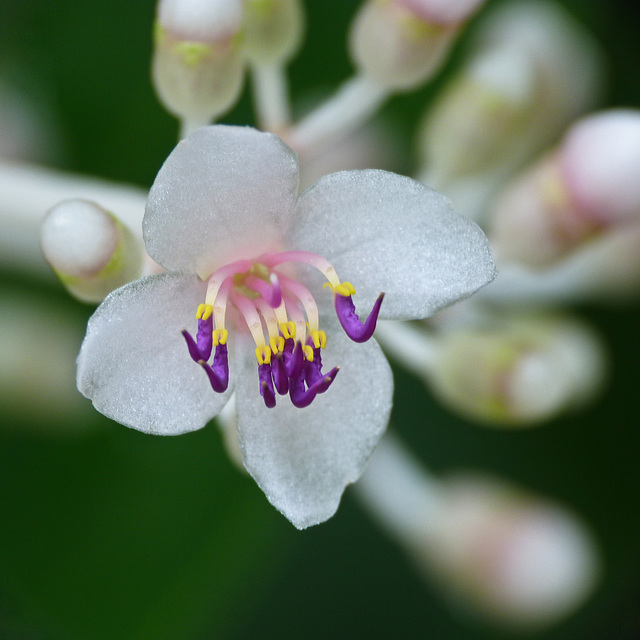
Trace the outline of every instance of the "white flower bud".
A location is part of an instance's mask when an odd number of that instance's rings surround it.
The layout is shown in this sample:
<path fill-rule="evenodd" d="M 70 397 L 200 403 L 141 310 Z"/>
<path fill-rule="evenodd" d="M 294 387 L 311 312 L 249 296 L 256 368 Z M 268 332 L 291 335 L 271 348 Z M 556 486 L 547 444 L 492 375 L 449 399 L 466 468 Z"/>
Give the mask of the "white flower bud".
<path fill-rule="evenodd" d="M 458 32 L 458 25 L 438 24 L 429 22 L 396 0 L 368 0 L 363 5 L 355 18 L 350 34 L 350 51 L 355 64 L 360 72 L 370 77 L 384 87 L 395 90 L 409 90 L 419 85 L 437 70 L 448 51 L 454 37 Z"/>
<path fill-rule="evenodd" d="M 395 0 L 398 4 L 403 6 L 420 16 L 426 21 L 438 24 L 456 24 L 467 20 L 484 4 L 485 0 Z"/>
<path fill-rule="evenodd" d="M 428 372 L 428 378 L 434 391 L 453 409 L 471 418 L 493 426 L 527 426 L 553 417 L 561 412 L 578 407 L 592 399 L 603 383 L 606 368 L 603 350 L 595 334 L 578 321 L 564 317 L 528 316 L 507 316 L 489 327 L 452 328 L 438 340 L 435 362 Z"/>
<path fill-rule="evenodd" d="M 167 110 L 191 124 L 189 128 L 206 124 L 232 107 L 239 97 L 242 87 L 244 72 L 244 60 L 241 51 L 239 33 L 242 21 L 242 0 L 160 0 L 154 34 L 154 53 L 152 67 L 152 77 L 158 97 Z"/>
<path fill-rule="evenodd" d="M 605 225 L 640 217 L 640 110 L 619 109 L 599 113 L 581 120 L 571 128 L 561 144 L 559 160 L 568 195 L 574 207 L 598 223 Z"/>
<path fill-rule="evenodd" d="M 44 255 L 56 274 L 72 295 L 85 302 L 100 302 L 111 290 L 140 277 L 142 270 L 144 253 L 139 240 L 113 215 L 95 203 L 87 200 L 76 199 L 61 202 L 48 211 L 41 226 L 41 247 Z"/>
<path fill-rule="evenodd" d="M 447 193 L 459 209 L 477 220 L 484 214 L 487 202 L 502 182 L 515 170 L 557 136 L 572 118 L 593 104 L 601 83 L 601 61 L 596 46 L 562 10 L 542 0 L 534 2 L 513 2 L 501 5 L 484 19 L 472 43 L 470 60 L 447 85 L 427 114 L 421 132 L 419 143 L 422 167 L 419 177 L 422 181 Z"/>
<path fill-rule="evenodd" d="M 490 235 L 496 255 L 504 261 L 513 261 L 535 266 L 547 265 L 588 244 L 602 241 L 606 235 L 630 228 L 640 221 L 640 188 L 637 176 L 640 169 L 640 112 L 629 110 L 608 111 L 586 118 L 572 127 L 558 148 L 540 161 L 505 189 L 492 208 L 490 222 Z"/>
<path fill-rule="evenodd" d="M 526 493 L 498 480 L 480 476 L 460 475 L 443 480 L 440 489 L 440 508 L 421 546 L 414 545 L 419 557 L 441 582 L 443 588 L 498 622 L 517 628 L 539 627 L 556 622 L 579 606 L 591 592 L 598 578 L 600 561 L 592 535 L 583 522 L 561 506 Z"/>
<path fill-rule="evenodd" d="M 299 47 L 302 35 L 304 19 L 300 0 L 244 0 L 243 33 L 243 50 L 248 59 L 257 64 L 267 64 L 277 62 L 284 62 L 293 56 Z"/>

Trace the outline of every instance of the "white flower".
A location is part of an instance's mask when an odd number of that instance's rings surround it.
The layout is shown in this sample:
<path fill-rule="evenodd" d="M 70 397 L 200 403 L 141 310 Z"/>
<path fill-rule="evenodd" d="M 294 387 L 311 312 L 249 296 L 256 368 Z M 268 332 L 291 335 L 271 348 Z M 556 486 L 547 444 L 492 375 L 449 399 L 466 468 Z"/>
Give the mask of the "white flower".
<path fill-rule="evenodd" d="M 237 404 L 238 436 L 245 466 L 273 504 L 299 529 L 324 521 L 334 514 L 345 486 L 357 479 L 387 424 L 392 402 L 393 377 L 382 351 L 371 337 L 377 317 L 400 319 L 421 318 L 472 293 L 495 277 L 495 270 L 486 239 L 478 227 L 455 211 L 445 197 L 406 177 L 375 170 L 343 172 L 327 176 L 298 197 L 298 157 L 278 137 L 249 128 L 214 126 L 198 130 L 178 145 L 162 167 L 150 192 L 143 224 L 147 252 L 169 273 L 145 277 L 109 294 L 92 317 L 78 360 L 78 387 L 99 411 L 123 424 L 148 433 L 170 435 L 199 429 L 220 412 L 234 390 Z M 358 321 L 351 302 L 354 286 L 337 278 L 347 272 L 357 288 L 359 308 L 373 309 L 365 323 Z M 322 359 L 342 368 L 321 372 L 320 350 L 327 343 Z M 195 340 L 184 330 L 193 328 L 197 308 L 198 334 Z"/>

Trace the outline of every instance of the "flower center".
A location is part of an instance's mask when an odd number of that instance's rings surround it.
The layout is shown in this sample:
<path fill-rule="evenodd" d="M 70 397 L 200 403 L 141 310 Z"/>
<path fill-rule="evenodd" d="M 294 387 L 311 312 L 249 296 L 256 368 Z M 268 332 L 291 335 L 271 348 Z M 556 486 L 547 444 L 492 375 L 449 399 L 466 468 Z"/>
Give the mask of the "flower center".
<path fill-rule="evenodd" d="M 205 301 L 197 308 L 198 331 L 195 340 L 187 331 L 183 332 L 191 358 L 203 367 L 215 392 L 221 393 L 227 389 L 229 380 L 227 341 L 229 333 L 226 327 L 227 311 L 230 305 L 239 312 L 255 343 L 255 354 L 258 366 L 259 389 L 267 407 L 276 406 L 276 393 L 283 395 L 288 393 L 293 404 L 298 407 L 308 406 L 318 394 L 325 392 L 333 382 L 340 368 L 335 367 L 327 373 L 322 372 L 321 350 L 327 345 L 327 334 L 320 329 L 318 307 L 312 294 L 306 286 L 287 275 L 282 266 L 288 263 L 302 263 L 312 266 L 322 273 L 326 280 L 323 286 L 331 289 L 338 320 L 349 337 L 356 342 L 366 342 L 373 334 L 384 294 L 379 296 L 365 322 L 360 322 L 351 297 L 357 292 L 349 282 L 341 282 L 333 266 L 324 257 L 308 252 L 292 251 L 264 254 L 255 260 L 238 260 L 217 270 L 209 277 Z M 213 362 L 208 362 L 215 347 Z"/>

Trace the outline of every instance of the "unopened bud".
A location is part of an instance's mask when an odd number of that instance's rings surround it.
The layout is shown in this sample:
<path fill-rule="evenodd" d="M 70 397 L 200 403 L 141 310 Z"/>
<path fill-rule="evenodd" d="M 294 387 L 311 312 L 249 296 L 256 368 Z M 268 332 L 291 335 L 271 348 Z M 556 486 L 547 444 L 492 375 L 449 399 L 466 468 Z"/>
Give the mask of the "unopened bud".
<path fill-rule="evenodd" d="M 484 4 L 485 0 L 395 0 L 399 5 L 404 6 L 426 21 L 437 24 L 458 24 L 466 21 Z"/>
<path fill-rule="evenodd" d="M 453 328 L 439 339 L 435 362 L 427 374 L 432 388 L 450 407 L 472 419 L 497 427 L 516 425 L 525 426 L 549 419 L 564 411 L 576 408 L 592 399 L 601 386 L 605 375 L 605 363 L 604 352 L 596 335 L 580 322 L 565 317 L 535 316 L 505 316 L 500 323 L 486 327 Z"/>
<path fill-rule="evenodd" d="M 534 2 L 516 1 L 501 5 L 481 22 L 472 43 L 469 61 L 448 84 L 427 114 L 421 130 L 420 143 L 421 162 L 420 179 L 434 187 L 446 191 L 460 210 L 477 219 L 484 214 L 487 201 L 510 174 L 554 139 L 572 118 L 593 104 L 601 83 L 601 65 L 598 49 L 562 10 L 543 0 Z"/>
<path fill-rule="evenodd" d="M 244 71 L 244 62 L 240 47 L 239 33 L 242 21 L 242 0 L 161 0 L 158 6 L 158 13 L 154 31 L 154 50 L 152 73 L 155 88 L 159 98 L 167 110 L 186 121 L 204 125 L 233 106 L 241 93 Z"/>
<path fill-rule="evenodd" d="M 640 169 L 640 111 L 615 110 L 588 117 L 572 127 L 557 149 L 543 159 L 506 189 L 497 200 L 492 212 L 490 234 L 496 254 L 504 261 L 514 261 L 536 266 L 547 265 L 580 248 L 583 244 L 599 242 L 606 235 L 640 223 L 640 188 L 637 176 Z"/>
<path fill-rule="evenodd" d="M 243 7 L 243 51 L 249 60 L 258 64 L 265 64 L 277 62 L 285 62 L 296 52 L 301 41 L 304 20 L 300 0 L 244 0 Z"/>
<path fill-rule="evenodd" d="M 440 186 L 458 178 L 503 167 L 505 159 L 520 147 L 518 138 L 533 116 L 534 95 L 536 88 L 536 69 L 531 59 L 519 52 L 497 50 L 487 52 L 474 58 L 444 90 L 427 116 L 421 129 L 419 147 L 432 182 Z"/>
<path fill-rule="evenodd" d="M 87 200 L 76 199 L 63 201 L 48 211 L 41 226 L 41 247 L 44 255 L 56 274 L 72 295 L 85 302 L 99 302 L 116 288 L 141 276 L 144 254 L 139 240 L 113 215 L 95 203 Z"/>
<path fill-rule="evenodd" d="M 556 622 L 582 604 L 595 586 L 599 572 L 600 559 L 591 533 L 583 522 L 563 507 L 510 486 L 498 480 L 480 476 L 459 475 L 443 480 L 440 487 L 440 509 L 421 546 L 414 546 L 420 558 L 441 582 L 443 588 L 490 617 L 509 626 L 522 628 L 539 627 Z"/>
<path fill-rule="evenodd" d="M 439 67 L 461 27 L 458 21 L 440 21 L 430 18 L 437 15 L 455 15 L 455 11 L 449 13 L 436 8 L 437 3 L 415 0 L 367 0 L 357 14 L 350 33 L 350 48 L 353 59 L 360 72 L 365 74 L 383 86 L 395 90 L 409 90 L 427 80 Z M 433 4 L 433 14 L 428 7 Z"/>

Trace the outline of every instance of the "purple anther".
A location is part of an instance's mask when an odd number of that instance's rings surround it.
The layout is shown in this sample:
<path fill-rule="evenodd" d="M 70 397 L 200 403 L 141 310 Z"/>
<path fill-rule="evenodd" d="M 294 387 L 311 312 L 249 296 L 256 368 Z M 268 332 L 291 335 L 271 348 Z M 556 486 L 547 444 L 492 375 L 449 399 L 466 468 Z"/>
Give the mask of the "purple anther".
<path fill-rule="evenodd" d="M 201 360 L 208 361 L 211 355 L 212 349 L 213 316 L 209 316 L 208 320 L 199 319 L 197 336 L 195 341 L 187 331 L 183 329 L 182 334 L 186 341 L 190 356 L 196 363 Z"/>
<path fill-rule="evenodd" d="M 289 387 L 289 381 L 284 362 L 283 354 L 279 353 L 272 357 L 271 366 L 272 364 L 272 377 L 275 387 L 275 388 L 280 395 L 284 395 L 288 393 Z"/>
<path fill-rule="evenodd" d="M 224 392 L 228 388 L 229 378 L 228 353 L 226 344 L 218 344 L 216 348 L 213 362 L 211 366 L 203 359 L 199 360 L 198 362 L 206 372 L 212 387 L 215 392 L 220 393 Z"/>
<path fill-rule="evenodd" d="M 289 379 L 296 378 L 300 376 L 303 370 L 304 358 L 302 344 L 296 341 L 292 351 L 288 351 L 286 343 L 283 353 L 283 359 L 286 372 Z"/>
<path fill-rule="evenodd" d="M 313 361 L 304 360 L 304 375 L 307 386 L 311 386 L 319 379 L 323 377 L 322 368 L 321 348 L 315 348 L 312 341 L 308 339 L 307 344 L 313 347 Z"/>
<path fill-rule="evenodd" d="M 267 408 L 272 408 L 276 406 L 276 398 L 272 378 L 272 369 L 271 364 L 265 364 L 258 364 L 258 372 L 260 387 L 260 393 L 263 398 Z"/>
<path fill-rule="evenodd" d="M 289 389 L 289 393 L 292 404 L 298 408 L 303 408 L 309 406 L 318 393 L 322 393 L 328 389 L 337 375 L 339 368 L 335 367 L 312 385 L 305 389 L 304 378 L 302 374 L 295 378 L 290 379 Z"/>
<path fill-rule="evenodd" d="M 384 295 L 382 292 L 374 304 L 372 310 L 364 323 L 360 321 L 358 316 L 355 312 L 355 306 L 352 300 L 351 296 L 344 296 L 336 293 L 334 303 L 338 319 L 348 337 L 355 342 L 360 343 L 368 341 L 374 333 L 378 316 Z"/>

